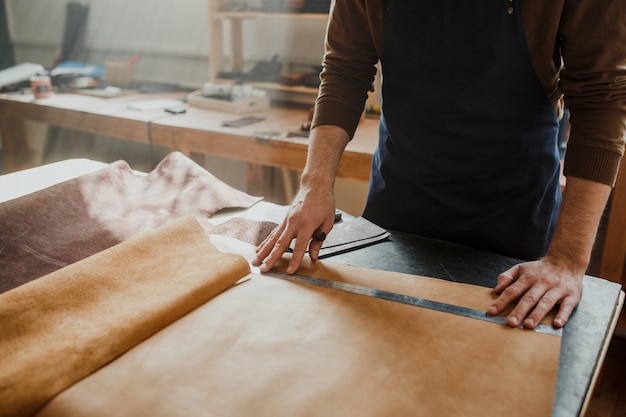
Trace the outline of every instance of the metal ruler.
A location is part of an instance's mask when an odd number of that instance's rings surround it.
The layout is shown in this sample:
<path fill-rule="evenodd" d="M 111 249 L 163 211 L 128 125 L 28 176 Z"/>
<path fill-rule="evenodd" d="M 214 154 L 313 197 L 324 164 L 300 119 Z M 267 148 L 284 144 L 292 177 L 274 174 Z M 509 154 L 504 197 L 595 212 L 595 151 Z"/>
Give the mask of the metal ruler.
<path fill-rule="evenodd" d="M 315 286 L 333 289 L 356 294 L 385 300 L 438 311 L 462 316 L 494 323 L 502 325 L 506 325 L 506 317 L 490 315 L 485 311 L 459 306 L 401 294 L 348 283 L 329 280 L 311 276 L 296 274 L 287 274 L 283 272 L 271 270 L 273 271 L 263 273 L 263 275 L 299 283 L 309 284 Z M 549 324 L 540 323 L 533 329 L 526 329 L 522 325 L 518 326 L 521 329 L 562 337 L 563 328 L 556 328 Z"/>

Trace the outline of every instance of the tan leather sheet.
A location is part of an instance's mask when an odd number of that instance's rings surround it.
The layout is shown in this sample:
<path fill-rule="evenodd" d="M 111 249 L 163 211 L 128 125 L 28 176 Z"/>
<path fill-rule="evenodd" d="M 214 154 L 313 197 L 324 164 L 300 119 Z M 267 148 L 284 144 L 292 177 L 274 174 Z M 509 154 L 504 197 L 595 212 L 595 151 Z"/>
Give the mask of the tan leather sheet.
<path fill-rule="evenodd" d="M 556 382 L 560 343 L 559 337 L 328 289 L 298 284 L 252 273 L 252 279 L 219 295 L 56 397 L 39 413 L 39 417 L 64 416 L 324 416 L 550 416 Z M 494 297 L 489 289 L 428 278 L 335 265 L 319 261 L 306 272 L 336 280 L 343 280 L 483 310 Z"/>
<path fill-rule="evenodd" d="M 32 414 L 54 395 L 91 373 L 230 286 L 249 273 L 249 265 L 242 256 L 217 252 L 199 223 L 193 217 L 184 217 L 157 229 L 125 242 L 0 295 L 0 416 L 26 416 Z"/>

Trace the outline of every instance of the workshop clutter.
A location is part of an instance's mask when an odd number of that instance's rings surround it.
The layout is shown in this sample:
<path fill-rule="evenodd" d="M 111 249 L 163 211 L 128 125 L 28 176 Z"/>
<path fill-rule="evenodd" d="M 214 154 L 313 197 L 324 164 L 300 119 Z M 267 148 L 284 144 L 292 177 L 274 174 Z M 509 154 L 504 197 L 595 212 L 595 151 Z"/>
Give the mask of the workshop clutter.
<path fill-rule="evenodd" d="M 256 62 L 250 70 L 245 72 L 229 71 L 222 71 L 218 73 L 217 78 L 228 80 L 235 80 L 241 82 L 261 82 L 276 83 L 287 86 L 303 86 L 315 88 L 319 87 L 320 80 L 319 75 L 323 67 L 317 65 L 300 65 L 293 63 L 283 62 L 279 60 L 278 55 L 274 55 L 270 60 L 264 60 Z"/>
<path fill-rule="evenodd" d="M 220 83 L 206 82 L 201 90 L 197 90 L 191 93 L 187 97 L 187 103 L 192 106 L 208 109 L 233 113 L 243 113 L 270 108 L 270 100 L 265 91 L 260 89 L 254 88 L 251 84 L 235 83 Z"/>
<path fill-rule="evenodd" d="M 228 4 L 229 11 L 252 11 L 275 12 L 308 13 L 329 13 L 331 0 L 231 0 Z"/>

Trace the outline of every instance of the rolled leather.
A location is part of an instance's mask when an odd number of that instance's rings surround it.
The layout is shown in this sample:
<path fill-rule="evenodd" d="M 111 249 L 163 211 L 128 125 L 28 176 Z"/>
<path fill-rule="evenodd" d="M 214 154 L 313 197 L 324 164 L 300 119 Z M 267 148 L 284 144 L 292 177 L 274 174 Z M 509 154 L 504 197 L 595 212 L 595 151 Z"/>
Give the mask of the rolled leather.
<path fill-rule="evenodd" d="M 193 217 L 186 216 L 117 245 L 0 295 L 0 416 L 28 416 L 35 412 L 52 397 L 93 372 L 229 287 L 250 273 L 249 263 L 239 255 L 221 253 L 214 247 L 203 229 Z"/>

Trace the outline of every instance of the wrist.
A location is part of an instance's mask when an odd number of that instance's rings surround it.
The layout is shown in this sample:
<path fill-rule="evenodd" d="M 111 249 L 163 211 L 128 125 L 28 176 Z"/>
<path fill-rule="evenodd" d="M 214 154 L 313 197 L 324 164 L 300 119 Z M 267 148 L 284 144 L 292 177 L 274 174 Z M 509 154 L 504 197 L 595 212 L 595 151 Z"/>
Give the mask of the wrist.
<path fill-rule="evenodd" d="M 327 188 L 332 189 L 334 186 L 335 176 L 330 174 L 329 174 L 328 170 L 305 170 L 302 174 L 300 180 L 300 188 L 307 188 L 312 189 Z"/>
<path fill-rule="evenodd" d="M 589 264 L 600 220 L 611 189 L 609 186 L 569 176 L 559 217 L 552 240 L 545 257 L 555 265 L 564 267 L 571 271 L 584 274 Z"/>
<path fill-rule="evenodd" d="M 589 251 L 574 250 L 574 249 L 561 246 L 557 244 L 552 244 L 544 258 L 546 260 L 552 264 L 576 273 L 580 275 L 584 275 L 590 262 L 590 255 Z"/>
<path fill-rule="evenodd" d="M 325 187 L 331 189 L 333 188 L 336 174 L 341 156 L 349 140 L 347 133 L 340 128 L 335 126 L 321 125 L 311 130 L 306 163 L 301 176 L 300 181 L 301 186 L 306 187 Z"/>

